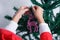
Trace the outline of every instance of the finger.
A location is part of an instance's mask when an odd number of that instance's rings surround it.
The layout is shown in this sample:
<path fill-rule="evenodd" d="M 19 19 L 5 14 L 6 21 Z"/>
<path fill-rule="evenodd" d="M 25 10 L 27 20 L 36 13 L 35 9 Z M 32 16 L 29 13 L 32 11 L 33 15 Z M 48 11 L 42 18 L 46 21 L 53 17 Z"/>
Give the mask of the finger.
<path fill-rule="evenodd" d="M 38 7 L 41 7 L 36 5 L 35 7 L 40 8 Z"/>
<path fill-rule="evenodd" d="M 30 10 L 28 9 L 24 9 L 25 12 Z"/>
<path fill-rule="evenodd" d="M 42 7 L 38 6 L 36 6 L 36 8 L 41 9 L 43 12 L 44 10 Z"/>
<path fill-rule="evenodd" d="M 32 7 L 33 11 L 35 11 L 35 9 L 36 8 Z"/>
<path fill-rule="evenodd" d="M 24 9 L 29 8 L 27 6 L 23 6 L 20 8 Z"/>
<path fill-rule="evenodd" d="M 37 8 L 38 7 L 34 6 L 35 10 L 37 10 Z"/>

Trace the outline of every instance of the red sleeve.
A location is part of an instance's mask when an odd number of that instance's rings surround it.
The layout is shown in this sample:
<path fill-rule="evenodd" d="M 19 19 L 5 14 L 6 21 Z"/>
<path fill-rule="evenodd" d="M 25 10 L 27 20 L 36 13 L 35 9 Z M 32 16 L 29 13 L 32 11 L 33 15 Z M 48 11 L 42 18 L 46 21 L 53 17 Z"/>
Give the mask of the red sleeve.
<path fill-rule="evenodd" d="M 11 32 L 7 30 L 1 29 L 0 30 L 0 40 L 24 40 L 22 38 Z"/>
<path fill-rule="evenodd" d="M 52 36 L 51 33 L 47 32 L 45 32 L 40 35 L 40 40 L 52 40 Z"/>

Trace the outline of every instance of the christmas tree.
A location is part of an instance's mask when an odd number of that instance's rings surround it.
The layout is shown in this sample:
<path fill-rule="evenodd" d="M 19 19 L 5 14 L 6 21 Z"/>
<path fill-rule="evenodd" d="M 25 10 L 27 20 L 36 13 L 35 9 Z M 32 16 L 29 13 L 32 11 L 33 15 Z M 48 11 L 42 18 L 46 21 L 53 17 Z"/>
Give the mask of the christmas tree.
<path fill-rule="evenodd" d="M 43 16 L 46 23 L 48 23 L 49 26 L 52 32 L 52 34 L 56 33 L 60 35 L 60 12 L 56 14 L 56 16 L 54 16 L 53 9 L 57 8 L 57 7 L 60 7 L 60 0 L 41 0 L 41 3 L 37 2 L 36 0 L 31 0 L 32 3 L 41 7 L 44 9 L 44 14 Z M 20 20 L 18 23 L 19 25 L 17 29 L 17 35 L 21 36 L 22 38 L 24 38 L 24 40 L 27 40 L 27 38 L 26 37 L 28 37 L 29 38 L 29 40 L 39 40 L 39 37 L 38 37 L 39 36 L 39 31 L 38 30 L 39 30 L 38 23 L 37 20 L 34 18 L 34 16 L 31 15 L 34 15 L 32 9 L 30 8 L 30 12 L 29 12 L 30 14 L 29 15 L 24 15 Z M 12 20 L 12 17 L 11 17 L 7 15 L 5 16 L 6 19 Z M 18 11 L 18 8 L 14 7 L 13 9 L 16 11 Z M 23 35 L 20 35 L 21 33 L 23 33 Z M 33 38 L 31 38 L 31 35 Z M 31 18 L 33 19 L 31 20 Z M 33 23 L 33 25 L 31 23 Z M 35 26 L 33 27 L 33 26 Z M 32 31 L 32 30 L 34 30 Z M 24 32 L 26 32 L 24 33 Z M 33 39 L 33 38 L 35 38 Z M 41 3 L 42 3 L 42 4 Z M 34 19 L 34 20 L 33 20 Z M 32 20 L 33 20 L 33 21 Z M 30 22 L 31 21 L 31 22 Z"/>

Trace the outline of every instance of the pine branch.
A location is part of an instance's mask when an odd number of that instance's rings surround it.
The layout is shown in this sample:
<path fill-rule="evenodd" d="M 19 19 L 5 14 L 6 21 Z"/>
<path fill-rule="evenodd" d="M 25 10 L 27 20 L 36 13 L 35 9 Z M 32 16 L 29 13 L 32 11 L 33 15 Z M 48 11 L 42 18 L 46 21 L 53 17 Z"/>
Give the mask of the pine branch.
<path fill-rule="evenodd" d="M 11 19 L 13 18 L 7 15 L 4 17 L 9 20 L 13 20 Z"/>
<path fill-rule="evenodd" d="M 13 9 L 16 11 L 18 11 L 18 8 L 14 7 Z"/>
<path fill-rule="evenodd" d="M 60 0 L 58 1 L 56 1 L 51 5 L 49 7 L 50 10 L 56 8 L 60 6 Z"/>
<path fill-rule="evenodd" d="M 31 0 L 32 3 L 39 6 L 43 7 L 42 4 L 39 3 L 35 0 Z"/>

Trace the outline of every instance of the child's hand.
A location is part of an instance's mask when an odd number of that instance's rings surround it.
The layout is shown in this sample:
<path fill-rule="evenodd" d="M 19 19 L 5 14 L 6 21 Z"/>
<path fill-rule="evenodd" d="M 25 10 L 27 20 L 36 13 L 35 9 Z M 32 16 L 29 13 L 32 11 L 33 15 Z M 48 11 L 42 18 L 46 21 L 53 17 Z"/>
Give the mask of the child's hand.
<path fill-rule="evenodd" d="M 39 23 L 43 23 L 44 22 L 43 15 L 43 9 L 42 8 L 38 6 L 33 6 L 35 7 L 32 7 L 35 17 L 37 18 Z"/>
<path fill-rule="evenodd" d="M 25 12 L 29 10 L 30 9 L 26 6 L 24 6 L 20 7 L 20 8 L 17 12 L 18 15 L 19 13 L 21 17 Z"/>
<path fill-rule="evenodd" d="M 17 24 L 19 20 L 25 12 L 29 10 L 28 8 L 29 7 L 24 6 L 20 7 L 20 8 L 16 13 L 13 18 L 13 21 L 17 22 Z"/>

